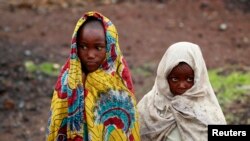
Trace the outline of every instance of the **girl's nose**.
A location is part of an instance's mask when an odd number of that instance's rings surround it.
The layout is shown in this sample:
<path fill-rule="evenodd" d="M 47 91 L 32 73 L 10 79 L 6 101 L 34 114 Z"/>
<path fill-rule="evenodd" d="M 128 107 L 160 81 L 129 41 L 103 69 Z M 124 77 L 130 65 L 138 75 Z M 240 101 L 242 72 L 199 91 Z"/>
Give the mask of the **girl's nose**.
<path fill-rule="evenodd" d="M 187 87 L 187 84 L 184 82 L 180 82 L 179 87 L 184 89 L 185 88 Z"/>
<path fill-rule="evenodd" d="M 92 59 L 95 58 L 95 51 L 90 49 L 90 51 L 89 49 L 87 55 L 88 59 Z"/>

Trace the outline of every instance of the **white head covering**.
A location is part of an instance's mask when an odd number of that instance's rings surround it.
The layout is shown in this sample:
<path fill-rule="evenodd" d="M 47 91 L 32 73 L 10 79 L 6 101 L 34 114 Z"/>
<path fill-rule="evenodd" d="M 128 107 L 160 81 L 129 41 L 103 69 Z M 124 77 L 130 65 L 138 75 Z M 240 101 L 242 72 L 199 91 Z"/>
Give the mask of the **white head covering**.
<path fill-rule="evenodd" d="M 187 42 L 179 42 L 170 46 L 165 53 L 159 64 L 155 81 L 155 83 L 151 91 L 146 94 L 138 104 L 138 108 L 140 116 L 141 135 L 143 141 L 161 141 L 167 137 L 174 128 L 178 127 L 182 141 L 200 141 L 207 140 L 207 124 L 226 124 L 225 118 L 216 97 L 209 80 L 207 69 L 199 46 L 195 44 Z M 181 62 L 186 62 L 194 71 L 195 78 L 194 79 L 194 84 L 191 88 L 181 95 L 174 96 L 171 92 L 166 78 L 173 68 Z"/>

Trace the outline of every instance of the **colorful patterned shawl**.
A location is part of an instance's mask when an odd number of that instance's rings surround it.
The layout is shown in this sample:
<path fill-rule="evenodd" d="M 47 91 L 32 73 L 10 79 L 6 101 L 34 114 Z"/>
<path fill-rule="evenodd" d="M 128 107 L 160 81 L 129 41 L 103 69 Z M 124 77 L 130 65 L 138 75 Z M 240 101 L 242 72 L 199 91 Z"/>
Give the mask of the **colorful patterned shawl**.
<path fill-rule="evenodd" d="M 56 140 L 93 141 L 140 141 L 138 118 L 137 110 L 135 106 L 136 104 L 130 72 L 119 48 L 118 39 L 118 34 L 115 27 L 110 20 L 99 13 L 95 12 L 88 12 L 80 18 L 75 28 L 72 39 L 70 56 L 63 68 L 58 78 L 53 95 L 50 112 L 50 117 L 48 123 L 47 136 L 47 140 L 52 141 Z M 77 46 L 76 38 L 78 29 L 85 22 L 87 18 L 92 16 L 98 18 L 102 23 L 104 27 L 106 38 L 106 58 L 101 66 L 94 72 L 88 74 L 86 78 L 85 87 L 82 82 L 82 74 L 80 61 L 77 55 Z"/>

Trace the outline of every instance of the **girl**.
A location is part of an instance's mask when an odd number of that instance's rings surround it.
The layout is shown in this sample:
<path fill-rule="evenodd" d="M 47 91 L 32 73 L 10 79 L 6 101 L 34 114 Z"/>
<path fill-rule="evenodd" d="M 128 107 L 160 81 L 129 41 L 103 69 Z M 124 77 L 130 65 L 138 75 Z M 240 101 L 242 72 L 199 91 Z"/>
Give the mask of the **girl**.
<path fill-rule="evenodd" d="M 155 81 L 155 83 L 151 91 L 146 94 L 138 104 L 138 109 L 140 117 L 141 135 L 143 141 L 173 141 L 171 140 L 180 141 L 207 141 L 207 128 L 208 124 L 226 124 L 226 122 L 220 106 L 209 81 L 207 69 L 199 46 L 195 44 L 187 42 L 179 42 L 170 46 L 165 53 L 159 64 Z"/>
<path fill-rule="evenodd" d="M 51 106 L 47 134 L 47 140 L 52 141 L 56 140 L 99 141 L 111 141 L 115 140 L 124 141 L 140 141 L 137 109 L 135 107 L 136 103 L 130 72 L 119 48 L 118 39 L 118 35 L 115 27 L 110 20 L 99 13 L 95 12 L 88 12 L 80 18 L 75 28 L 72 39 L 70 56 L 63 68 L 60 74 L 54 90 Z"/>

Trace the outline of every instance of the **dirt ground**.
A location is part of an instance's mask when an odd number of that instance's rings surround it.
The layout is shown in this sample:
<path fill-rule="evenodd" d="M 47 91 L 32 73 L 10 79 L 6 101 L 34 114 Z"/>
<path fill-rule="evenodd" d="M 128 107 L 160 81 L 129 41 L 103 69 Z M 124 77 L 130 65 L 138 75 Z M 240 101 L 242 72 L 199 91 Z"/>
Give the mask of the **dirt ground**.
<path fill-rule="evenodd" d="M 250 51 L 250 1 L 230 0 L 213 1 L 205 0 L 128 0 L 130 1 L 119 0 L 111 2 L 111 0 L 103 0 L 97 3 L 77 0 L 74 3 L 66 0 L 55 1 L 51 0 L 44 0 L 39 2 L 29 1 L 22 1 L 12 0 L 8 1 L 0 0 L 0 56 L 2 56 L 0 60 L 0 140 L 33 141 L 45 140 L 45 135 L 48 113 L 50 104 L 51 94 L 56 78 L 39 72 L 34 73 L 30 73 L 25 70 L 24 61 L 31 60 L 37 64 L 48 61 L 62 65 L 68 56 L 70 49 L 70 42 L 74 27 L 77 21 L 84 12 L 91 10 L 99 11 L 109 18 L 115 24 L 119 34 L 119 41 L 121 49 L 131 69 L 138 102 L 145 93 L 151 89 L 154 81 L 156 68 L 163 54 L 168 47 L 175 42 L 180 41 L 189 41 L 200 45 L 208 68 L 214 68 L 225 67 L 231 65 L 236 65 L 242 67 L 250 67 L 249 57 Z M 237 119 L 233 124 L 250 123 L 246 118 L 250 116 L 250 109 L 247 103 L 250 98 L 244 102 L 236 101 L 234 105 L 230 105 L 228 110 L 223 113 L 232 112 L 238 113 L 241 108 L 242 118 Z M 153 75 L 141 74 L 138 68 L 145 69 Z"/>

